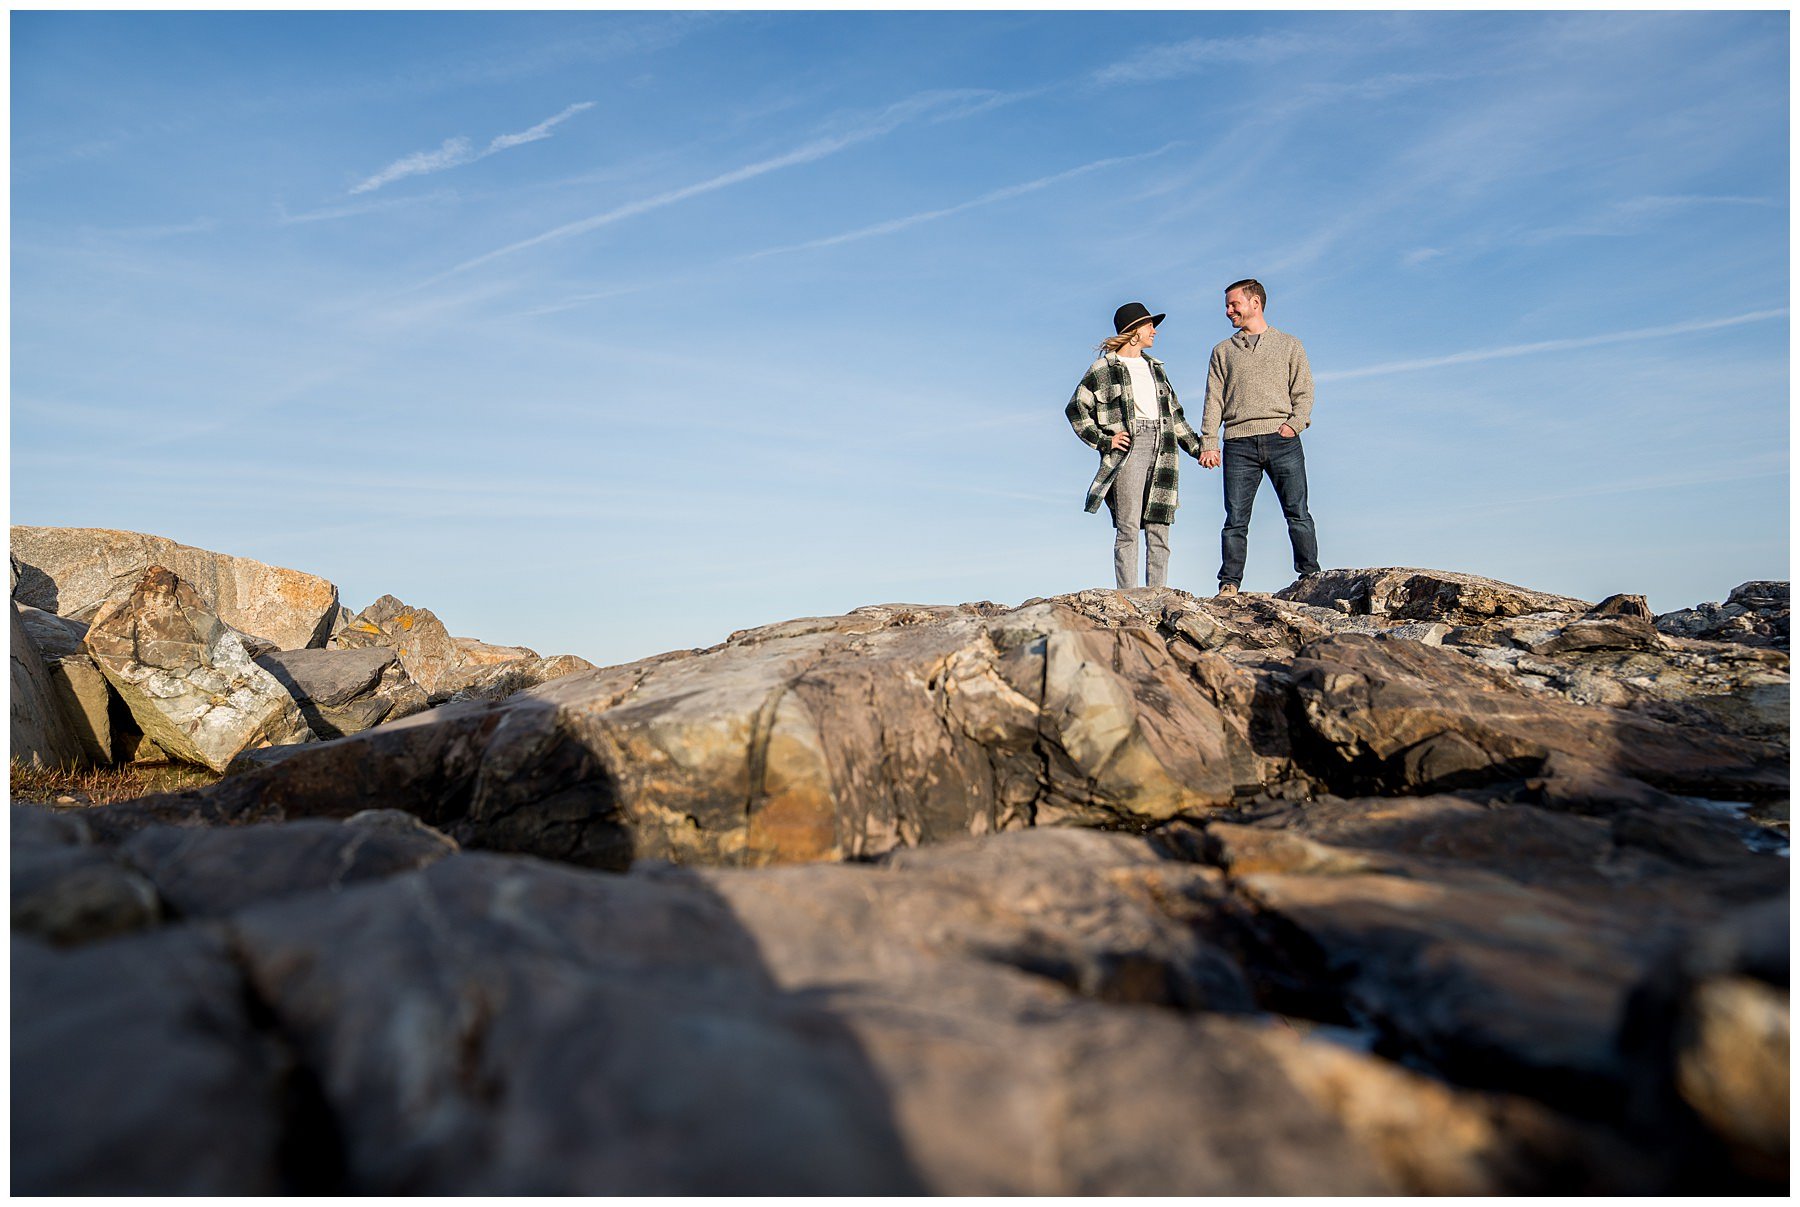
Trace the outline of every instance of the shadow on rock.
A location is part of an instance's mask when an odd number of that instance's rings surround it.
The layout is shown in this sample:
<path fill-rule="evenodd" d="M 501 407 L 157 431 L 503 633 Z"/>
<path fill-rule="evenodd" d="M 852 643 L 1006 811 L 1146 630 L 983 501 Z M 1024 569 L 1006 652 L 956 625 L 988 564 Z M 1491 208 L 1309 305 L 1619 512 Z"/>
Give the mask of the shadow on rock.
<path fill-rule="evenodd" d="M 888 1114 L 887 1093 L 854 1040 L 832 1015 L 775 986 L 731 910 L 701 884 L 601 876 L 506 857 L 466 855 L 376 882 L 244 908 L 206 928 L 183 926 L 60 954 L 16 940 L 14 1018 L 14 1188 L 26 1193 L 685 1194 L 908 1194 L 922 1192 Z"/>

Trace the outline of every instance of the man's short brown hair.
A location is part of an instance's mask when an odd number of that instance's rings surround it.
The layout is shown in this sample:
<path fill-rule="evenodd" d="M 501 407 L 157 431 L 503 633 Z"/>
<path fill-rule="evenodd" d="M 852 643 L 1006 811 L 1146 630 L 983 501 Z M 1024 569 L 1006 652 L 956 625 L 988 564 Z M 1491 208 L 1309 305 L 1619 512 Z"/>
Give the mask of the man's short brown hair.
<path fill-rule="evenodd" d="M 1227 286 L 1225 290 L 1226 296 L 1236 290 L 1243 289 L 1248 295 L 1257 299 L 1260 305 L 1266 308 L 1266 292 L 1262 284 L 1254 279 L 1244 279 Z"/>

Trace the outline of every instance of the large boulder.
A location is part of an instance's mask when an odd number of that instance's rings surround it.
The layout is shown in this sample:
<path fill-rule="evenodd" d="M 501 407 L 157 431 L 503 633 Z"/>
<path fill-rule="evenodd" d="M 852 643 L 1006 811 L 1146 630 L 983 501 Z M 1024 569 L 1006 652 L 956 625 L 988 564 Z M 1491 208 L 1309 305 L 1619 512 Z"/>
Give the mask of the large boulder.
<path fill-rule="evenodd" d="M 461 664 L 461 655 L 446 628 L 429 609 L 413 609 L 392 595 L 384 595 L 330 636 L 329 649 L 391 648 L 396 652 L 408 676 L 435 701 L 447 697 L 455 688 L 456 671 Z"/>
<path fill-rule="evenodd" d="M 82 653 L 87 623 L 58 616 L 54 613 L 14 602 L 21 623 L 41 656 L 47 660 L 54 660 L 68 655 Z"/>
<path fill-rule="evenodd" d="M 1741 842 L 1714 867 L 1701 869 L 1632 838 L 1626 815 L 1610 818 L 1572 816 L 1528 805 L 1493 805 L 1443 795 L 1396 799 L 1329 799 L 1273 810 L 1249 821 L 1208 821 L 1192 855 L 1224 869 L 1231 878 L 1215 922 L 1235 937 L 1230 945 L 1271 986 L 1272 1001 L 1295 1013 L 1372 1026 L 1380 1049 L 1438 1069 L 1457 1081 L 1532 1094 L 1592 1115 L 1624 1115 L 1638 1071 L 1623 1046 L 1622 1021 L 1638 984 L 1667 959 L 1668 948 L 1746 902 L 1785 892 L 1786 859 Z"/>
<path fill-rule="evenodd" d="M 232 814 L 280 808 L 288 817 L 392 804 L 414 810 L 469 844 L 619 866 L 633 857 L 747 864 L 869 856 L 900 846 L 1055 821 L 1131 826 L 1225 806 L 1246 777 L 1261 774 L 1248 716 L 1227 721 L 1224 709 L 1257 706 L 1253 687 L 1207 684 L 1189 675 L 1153 628 L 1106 626 L 1063 604 L 1017 609 L 886 606 L 739 633 L 717 650 L 568 675 L 485 710 L 473 703 L 389 724 L 226 782 L 204 807 Z"/>
<path fill-rule="evenodd" d="M 153 827 L 133 835 L 119 846 L 119 859 L 149 882 L 168 911 L 181 918 L 224 917 L 255 903 L 308 892 L 339 890 L 351 884 L 382 878 L 428 865 L 457 851 L 454 841 L 403 813 L 371 810 L 341 822 L 312 819 L 285 824 L 225 828 Z"/>
<path fill-rule="evenodd" d="M 49 671 L 22 622 L 20 606 L 14 603 L 10 610 L 11 693 L 10 698 L 10 747 L 12 759 L 45 767 L 73 767 L 90 760 L 72 720 L 66 713 Z"/>
<path fill-rule="evenodd" d="M 255 663 L 243 637 L 209 608 L 196 590 L 167 569 L 156 565 L 146 571 L 126 599 L 102 605 L 85 638 L 88 653 L 130 710 L 142 732 L 172 756 L 223 772 L 236 753 L 279 737 L 304 733 L 304 723 L 293 698 L 275 677 Z"/>
<path fill-rule="evenodd" d="M 454 637 L 453 642 L 460 662 L 466 667 L 488 667 L 530 658 L 540 657 L 536 651 L 526 647 L 496 645 L 472 638 Z"/>
<path fill-rule="evenodd" d="M 50 660 L 46 664 L 47 673 L 60 708 L 71 723 L 82 745 L 86 759 L 93 764 L 104 766 L 131 757 L 126 745 L 142 737 L 131 726 L 115 726 L 114 719 L 116 697 L 105 677 L 91 657 L 79 652 Z"/>
<path fill-rule="evenodd" d="M 600 875 L 511 857 L 459 854 L 333 891 L 270 898 L 191 925 L 60 954 L 25 950 L 33 993 L 15 989 L 15 1020 L 32 1058 L 15 1066 L 14 1100 L 46 1101 L 50 1116 L 15 1134 L 15 1183 L 29 1192 L 440 1194 L 1004 1194 L 1645 1193 L 1660 1160 L 1542 1105 L 1504 1094 L 1459 1090 L 1249 1011 L 1249 987 L 1231 958 L 1193 924 L 1226 883 L 1218 869 L 1172 864 L 1129 835 L 1046 831 L 965 840 L 881 864 Z M 158 838 L 168 869 L 226 854 Z M 257 828 L 265 856 L 286 836 L 310 850 L 319 839 L 303 827 Z M 136 1071 L 127 1092 L 106 1094 L 100 1076 Z M 199 1158 L 196 1138 L 211 1134 L 230 1148 Z M 84 992 L 98 999 L 84 1012 L 56 1009 Z M 120 1149 L 115 1163 L 88 1164 L 107 1145 Z M 84 1128 L 67 1127 L 78 1105 L 91 1113 Z"/>
<path fill-rule="evenodd" d="M 1402 568 L 1335 569 L 1304 577 L 1275 596 L 1281 599 L 1325 607 L 1336 606 L 1353 613 L 1385 615 L 1400 619 L 1450 619 L 1463 621 L 1540 612 L 1584 612 L 1594 605 L 1576 599 L 1532 590 L 1466 573 Z"/>
<path fill-rule="evenodd" d="M 1788 648 L 1790 604 L 1788 582 L 1758 580 L 1743 583 L 1733 589 L 1724 603 L 1709 602 L 1658 616 L 1654 621 L 1658 630 L 1671 636 L 1738 643 L 1755 647 Z"/>
<path fill-rule="evenodd" d="M 1645 977 L 1631 1003 L 1626 1022 L 1624 1054 L 1637 1073 L 1635 1088 L 1639 1120 L 1651 1124 L 1674 1109 L 1701 1122 L 1717 1143 L 1730 1167 L 1752 1187 L 1786 1181 L 1789 1162 L 1789 1091 L 1790 901 L 1785 893 L 1769 896 L 1716 922 L 1687 943 L 1671 944 L 1662 961 Z"/>
<path fill-rule="evenodd" d="M 308 1101 L 302 1085 L 295 1085 L 296 1116 L 276 1110 L 294 1068 L 287 1053 L 245 1009 L 244 985 L 225 940 L 186 927 L 62 952 L 15 935 L 11 955 L 12 1081 L 11 1188 L 21 1195 L 265 1194 L 317 1192 L 322 1154 L 313 1151 L 297 1166 L 284 1165 L 282 1151 L 289 1127 L 308 1128 Z"/>
<path fill-rule="evenodd" d="M 191 585 L 202 601 L 230 626 L 289 650 L 324 644 L 338 610 L 337 587 L 314 575 L 182 545 L 158 536 L 105 529 L 12 526 L 11 552 L 20 574 L 13 595 L 20 602 L 80 621 L 91 621 L 104 604 L 126 597 L 151 566 L 163 566 Z"/>
<path fill-rule="evenodd" d="M 620 868 L 635 858 L 746 865 L 870 856 L 958 836 L 1053 824 L 1145 829 L 1178 817 L 1202 818 L 1254 798 L 1510 784 L 1545 775 L 1553 760 L 1671 791 L 1733 800 L 1777 798 L 1785 792 L 1785 747 L 1623 709 L 1577 704 L 1429 642 L 1430 627 L 1267 599 L 1213 606 L 1175 592 L 1091 592 L 1012 608 L 888 605 L 740 631 L 719 647 L 568 675 L 495 704 L 458 704 L 297 753 L 196 796 L 149 801 L 111 815 L 125 825 L 196 812 L 222 819 L 344 815 L 368 807 L 405 807 L 469 845 Z"/>
<path fill-rule="evenodd" d="M 593 663 L 574 655 L 558 655 L 547 658 L 529 655 L 503 661 L 466 664 L 448 681 L 457 685 L 449 698 L 455 701 L 498 700 L 576 672 L 596 669 Z"/>
<path fill-rule="evenodd" d="M 14 804 L 11 808 L 10 843 L 10 889 L 12 930 L 17 934 L 28 934 L 55 944 L 84 943 L 154 926 L 162 917 L 162 906 L 154 886 L 109 848 L 96 844 L 94 835 L 77 814 L 57 814 L 38 807 Z"/>
<path fill-rule="evenodd" d="M 361 732 L 385 720 L 396 720 L 427 708 L 426 695 L 406 673 L 395 650 L 381 647 L 275 651 L 259 654 L 254 661 L 283 684 L 296 701 L 309 730 L 323 740 Z"/>
<path fill-rule="evenodd" d="M 74 948 L 31 951 L 29 969 L 68 1001 L 104 982 L 134 1025 L 91 1053 L 79 1028 L 29 1034 L 49 1054 L 15 1077 L 15 1107 L 58 1073 L 86 1099 L 88 1133 L 31 1132 L 31 1188 L 73 1186 L 95 1143 L 127 1145 L 138 1190 L 319 1193 L 1571 1194 L 1770 1193 L 1785 1185 L 1787 733 L 1764 700 L 1732 713 L 1719 701 L 1743 688 L 1786 694 L 1786 652 L 1651 632 L 1642 599 L 1503 601 L 1453 583 L 1373 611 L 1252 594 L 1214 602 L 1167 590 L 1094 591 L 1007 607 L 886 605 L 744 630 L 716 647 L 573 673 L 498 701 L 451 703 L 338 739 L 241 757 L 259 765 L 209 788 L 26 821 L 38 858 L 23 929 Z M 228 1178 L 183 1181 L 194 1134 L 244 1138 Z M 108 1098 L 88 1060 L 151 1073 L 143 1097 Z M 380 841 L 358 837 L 359 811 L 399 807 L 444 835 L 386 812 Z M 109 915 L 125 875 L 137 877 L 155 908 Z M 281 1140 L 271 1168 L 254 1130 L 273 1115 Z M 211 1038 L 165 1026 L 178 1000 Z M 238 1060 L 246 1026 L 269 1063 Z M 164 1047 L 191 1060 L 180 1076 L 163 1072 Z M 205 970 L 216 955 L 237 975 L 216 983 Z"/>
<path fill-rule="evenodd" d="M 1340 634 L 1305 646 L 1291 664 L 1294 686 L 1322 776 L 1356 790 L 1404 792 L 1475 785 L 1537 774 L 1553 752 L 1672 791 L 1739 799 L 1783 795 L 1787 782 L 1784 752 L 1728 735 L 1714 734 L 1610 709 L 1587 708 L 1532 692 L 1449 651 L 1358 634 Z"/>

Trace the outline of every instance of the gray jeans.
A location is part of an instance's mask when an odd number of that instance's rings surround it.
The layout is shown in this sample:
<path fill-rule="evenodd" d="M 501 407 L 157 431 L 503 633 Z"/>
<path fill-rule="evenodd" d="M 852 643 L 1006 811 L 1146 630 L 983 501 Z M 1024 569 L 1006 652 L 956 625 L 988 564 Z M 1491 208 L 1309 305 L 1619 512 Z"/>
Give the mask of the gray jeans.
<path fill-rule="evenodd" d="M 1137 542 L 1141 530 L 1145 543 L 1147 586 L 1166 587 L 1169 550 L 1167 524 L 1142 524 L 1142 516 L 1159 445 L 1162 425 L 1159 420 L 1139 418 L 1133 426 L 1131 447 L 1115 478 L 1107 499 L 1115 530 L 1114 561 L 1116 587 L 1122 589 L 1137 586 Z"/>

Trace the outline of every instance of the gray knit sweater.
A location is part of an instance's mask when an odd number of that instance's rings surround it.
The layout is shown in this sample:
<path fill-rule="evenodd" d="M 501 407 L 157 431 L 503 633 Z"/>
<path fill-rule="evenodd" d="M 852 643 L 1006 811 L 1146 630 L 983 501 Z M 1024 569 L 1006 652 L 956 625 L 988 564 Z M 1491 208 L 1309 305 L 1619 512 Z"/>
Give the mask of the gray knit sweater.
<path fill-rule="evenodd" d="M 1269 327 L 1251 348 L 1250 337 L 1240 331 L 1214 347 L 1211 357 L 1200 432 L 1203 451 L 1218 449 L 1222 422 L 1226 439 L 1274 433 L 1285 423 L 1298 434 L 1308 426 L 1315 393 L 1308 359 L 1299 339 Z"/>

